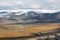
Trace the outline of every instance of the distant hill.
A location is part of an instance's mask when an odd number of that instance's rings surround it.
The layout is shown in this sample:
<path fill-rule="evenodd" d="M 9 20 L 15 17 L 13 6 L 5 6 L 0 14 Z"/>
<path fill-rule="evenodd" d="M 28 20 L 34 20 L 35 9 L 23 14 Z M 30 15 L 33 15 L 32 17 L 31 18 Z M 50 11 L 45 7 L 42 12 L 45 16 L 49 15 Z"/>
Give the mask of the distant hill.
<path fill-rule="evenodd" d="M 26 21 L 30 20 L 28 21 L 32 20 L 34 23 L 34 21 L 37 22 L 41 22 L 39 23 L 44 22 L 52 22 L 50 23 L 55 22 L 60 22 L 59 19 L 60 21 L 60 12 L 50 13 L 42 13 L 31 11 L 29 11 L 29 12 L 21 14 L 20 17 L 24 20 L 28 20 Z"/>
<path fill-rule="evenodd" d="M 29 11 L 25 12 L 24 13 L 22 12 L 16 12 L 18 13 L 14 12 L 0 12 L 0 16 L 1 14 L 0 19 L 1 21 L 1 19 L 5 20 L 3 19 L 7 20 L 11 20 L 15 21 L 18 20 L 22 20 L 22 22 L 20 21 L 19 23 L 17 22 L 18 25 L 20 23 L 21 24 L 25 23 L 23 24 L 27 23 L 26 24 L 30 23 L 28 24 L 33 23 L 60 23 L 60 12 L 50 13 L 41 13 L 37 11 Z M 2 13 L 3 13 L 3 14 L 2 15 Z M 17 14 L 18 14 L 18 15 L 17 16 Z"/>

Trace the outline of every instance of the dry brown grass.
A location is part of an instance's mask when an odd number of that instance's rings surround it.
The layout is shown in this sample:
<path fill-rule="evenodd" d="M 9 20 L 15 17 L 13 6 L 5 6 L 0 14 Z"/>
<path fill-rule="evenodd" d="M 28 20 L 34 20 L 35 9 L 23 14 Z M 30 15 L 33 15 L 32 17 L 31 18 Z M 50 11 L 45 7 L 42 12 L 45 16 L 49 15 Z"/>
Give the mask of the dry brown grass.
<path fill-rule="evenodd" d="M 41 32 L 48 32 L 58 28 L 60 28 L 60 23 L 54 23 L 52 24 L 39 25 L 21 25 L 23 26 L 19 25 L 0 25 L 0 35 L 1 39 L 3 37 L 9 37 L 22 36 L 30 36 L 31 34 L 29 33 Z M 19 31 L 19 30 L 23 30 L 19 27 L 23 27 L 22 26 L 26 27 L 22 29 L 24 30 L 23 31 Z"/>

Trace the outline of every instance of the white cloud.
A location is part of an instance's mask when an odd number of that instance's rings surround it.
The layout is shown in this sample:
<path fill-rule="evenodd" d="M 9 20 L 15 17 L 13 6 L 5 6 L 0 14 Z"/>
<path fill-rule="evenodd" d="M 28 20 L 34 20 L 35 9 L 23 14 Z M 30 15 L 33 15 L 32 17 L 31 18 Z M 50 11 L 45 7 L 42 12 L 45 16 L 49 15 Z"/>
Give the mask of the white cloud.
<path fill-rule="evenodd" d="M 57 1 L 55 0 L 48 0 L 52 2 Z"/>
<path fill-rule="evenodd" d="M 3 7 L 3 9 L 23 9 L 28 8 L 28 9 L 32 8 L 36 8 L 37 10 L 37 8 L 42 9 L 46 9 L 50 10 L 48 9 L 55 10 L 57 9 L 60 10 L 60 0 L 0 0 L 0 11 Z"/>
<path fill-rule="evenodd" d="M 47 2 L 55 2 L 57 0 L 47 0 Z"/>
<path fill-rule="evenodd" d="M 24 5 L 24 2 L 20 1 L 14 1 L 14 3 L 20 5 Z"/>
<path fill-rule="evenodd" d="M 37 4 L 33 4 L 29 6 L 32 8 L 40 8 L 42 6 Z"/>
<path fill-rule="evenodd" d="M 53 13 L 59 10 L 42 10 L 39 12 L 49 13 Z"/>
<path fill-rule="evenodd" d="M 0 6 L 13 6 L 13 4 L 6 2 L 0 2 Z"/>

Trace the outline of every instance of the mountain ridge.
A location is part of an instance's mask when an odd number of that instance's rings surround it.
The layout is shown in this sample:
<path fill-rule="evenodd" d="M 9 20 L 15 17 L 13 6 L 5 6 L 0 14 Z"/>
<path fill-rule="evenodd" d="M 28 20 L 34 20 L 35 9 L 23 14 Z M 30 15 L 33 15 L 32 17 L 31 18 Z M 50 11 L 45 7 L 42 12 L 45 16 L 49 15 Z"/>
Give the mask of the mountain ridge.
<path fill-rule="evenodd" d="M 4 17 L 0 18 L 0 20 L 3 19 L 3 20 L 6 19 L 6 20 L 13 20 L 13 21 L 16 21 L 16 20 L 22 20 L 22 22 L 21 21 L 19 21 L 21 25 L 21 23 L 24 23 L 25 24 L 25 23 L 60 23 L 60 12 L 55 12 L 55 13 L 41 13 L 36 11 L 28 11 L 28 12 L 22 13 L 20 12 L 20 13 L 19 12 L 15 13 L 15 12 L 10 12 L 9 14 L 8 12 L 2 12 L 2 13 L 4 13 L 4 14 L 0 14 L 1 15 Z M 19 15 L 17 15 L 19 13 Z M 1 13 L 1 12 L 0 12 Z M 6 13 L 7 13 L 7 14 Z M 20 13 L 21 13 L 21 14 Z M 17 22 L 18 23 L 18 22 Z"/>

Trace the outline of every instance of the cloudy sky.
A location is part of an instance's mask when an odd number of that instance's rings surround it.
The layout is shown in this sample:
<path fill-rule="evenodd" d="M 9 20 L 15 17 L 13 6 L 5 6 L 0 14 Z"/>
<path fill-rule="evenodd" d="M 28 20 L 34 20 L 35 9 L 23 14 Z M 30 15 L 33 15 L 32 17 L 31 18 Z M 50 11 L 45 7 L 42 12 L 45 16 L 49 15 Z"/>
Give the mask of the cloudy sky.
<path fill-rule="evenodd" d="M 38 9 L 51 10 L 60 10 L 60 0 L 0 0 L 0 10 L 12 10 L 25 9 Z"/>

